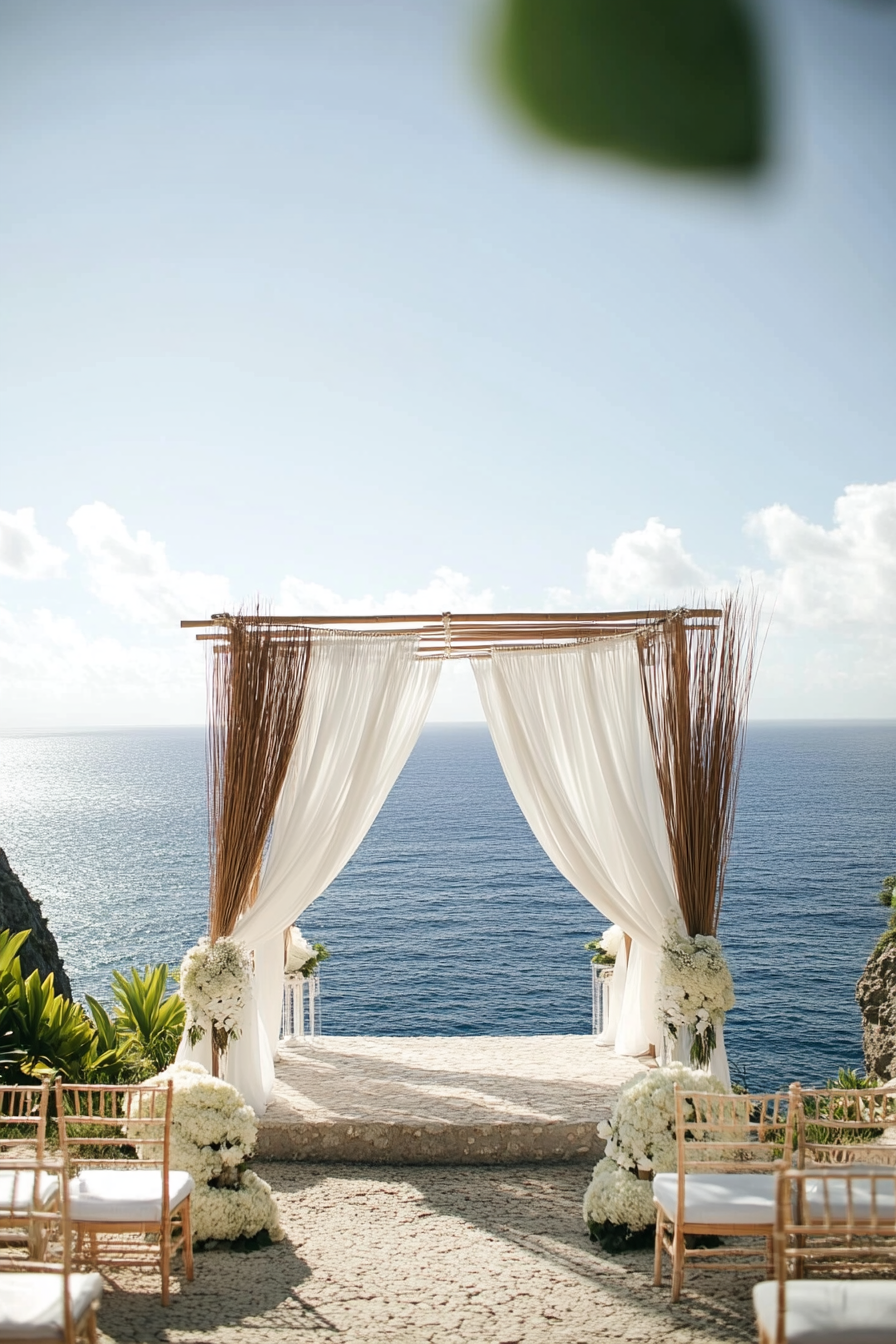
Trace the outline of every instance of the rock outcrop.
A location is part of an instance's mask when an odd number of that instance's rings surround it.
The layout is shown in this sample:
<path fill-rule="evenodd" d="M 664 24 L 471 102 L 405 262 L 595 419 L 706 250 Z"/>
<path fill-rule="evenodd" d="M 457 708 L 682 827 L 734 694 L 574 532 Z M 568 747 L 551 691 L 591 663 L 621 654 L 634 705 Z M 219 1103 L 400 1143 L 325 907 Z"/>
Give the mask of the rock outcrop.
<path fill-rule="evenodd" d="M 856 999 L 863 1014 L 863 1048 L 867 1072 L 885 1080 L 896 1077 L 896 941 L 891 941 L 870 958 L 856 986 Z"/>
<path fill-rule="evenodd" d="M 17 932 L 27 929 L 31 931 L 20 952 L 20 963 L 25 977 L 37 968 L 42 980 L 52 971 L 56 992 L 70 999 L 73 994 L 56 941 L 42 912 L 40 902 L 32 897 L 9 865 L 5 852 L 0 848 L 0 928 Z"/>

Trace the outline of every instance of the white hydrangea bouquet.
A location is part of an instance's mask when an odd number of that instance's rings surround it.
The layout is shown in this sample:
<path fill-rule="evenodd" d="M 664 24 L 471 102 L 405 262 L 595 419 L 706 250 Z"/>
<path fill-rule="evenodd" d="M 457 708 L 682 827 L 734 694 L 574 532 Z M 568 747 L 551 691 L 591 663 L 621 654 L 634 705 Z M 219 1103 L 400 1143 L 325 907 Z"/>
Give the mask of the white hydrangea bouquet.
<path fill-rule="evenodd" d="M 224 1053 L 231 1039 L 238 1038 L 244 1012 L 250 996 L 251 965 L 247 952 L 234 939 L 224 937 L 212 943 L 203 938 L 185 954 L 180 970 L 180 991 L 187 1008 L 187 1033 L 192 1046 L 209 1032 L 219 1053 Z"/>
<path fill-rule="evenodd" d="M 624 933 L 621 927 L 614 924 L 609 927 L 599 938 L 583 944 L 585 949 L 594 953 L 591 959 L 594 964 L 609 966 L 614 966 L 624 942 Z"/>
<path fill-rule="evenodd" d="M 598 1124 L 598 1134 L 606 1140 L 605 1156 L 596 1165 L 583 1201 L 583 1216 L 592 1240 L 600 1243 L 605 1250 L 615 1252 L 651 1245 L 656 1216 L 650 1179 L 656 1172 L 677 1170 L 674 1087 L 677 1082 L 686 1090 L 724 1094 L 728 1091 L 718 1079 L 676 1063 L 639 1074 L 622 1086 L 611 1119 Z"/>
<path fill-rule="evenodd" d="M 197 1062 L 175 1064 L 147 1082 L 146 1086 L 173 1082 L 171 1169 L 188 1171 L 196 1183 L 191 1200 L 193 1240 L 253 1241 L 260 1246 L 283 1238 L 277 1205 L 269 1185 L 244 1165 L 254 1152 L 257 1134 L 256 1116 L 236 1088 L 206 1072 Z M 139 1148 L 141 1133 L 139 1121 L 128 1125 L 128 1134 Z"/>
<path fill-rule="evenodd" d="M 707 1069 L 717 1042 L 717 1031 L 736 1002 L 731 974 L 720 944 L 715 937 L 707 935 L 688 936 L 674 920 L 670 920 L 664 941 L 657 996 L 657 1012 L 664 1029 L 674 1040 L 685 1030 L 691 1033 L 689 1060 L 698 1068 Z"/>

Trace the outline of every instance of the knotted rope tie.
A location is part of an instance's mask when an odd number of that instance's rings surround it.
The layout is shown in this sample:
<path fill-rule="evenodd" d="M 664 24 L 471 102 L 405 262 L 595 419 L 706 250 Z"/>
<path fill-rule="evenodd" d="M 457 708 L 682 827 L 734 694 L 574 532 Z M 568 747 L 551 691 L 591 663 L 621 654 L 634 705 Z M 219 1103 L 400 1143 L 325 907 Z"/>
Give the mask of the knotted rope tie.
<path fill-rule="evenodd" d="M 451 654 L 451 612 L 444 612 L 442 617 L 443 623 L 445 645 L 442 658 L 450 658 Z"/>

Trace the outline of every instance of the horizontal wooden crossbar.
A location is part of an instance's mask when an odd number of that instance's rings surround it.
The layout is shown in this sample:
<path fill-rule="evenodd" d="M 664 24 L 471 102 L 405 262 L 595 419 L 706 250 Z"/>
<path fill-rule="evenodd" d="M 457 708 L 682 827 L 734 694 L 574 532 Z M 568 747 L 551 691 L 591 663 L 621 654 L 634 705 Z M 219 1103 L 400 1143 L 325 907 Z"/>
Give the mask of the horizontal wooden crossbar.
<path fill-rule="evenodd" d="M 245 623 L 284 628 L 300 626 L 382 635 L 418 634 L 420 656 L 462 658 L 489 656 L 494 647 L 551 647 L 628 633 L 663 622 L 673 612 L 654 609 L 603 613 L 486 613 L 415 615 L 270 616 L 254 614 L 241 617 Z M 227 640 L 230 613 L 219 613 L 206 620 L 181 620 L 181 628 L 196 629 L 198 640 Z M 722 612 L 716 608 L 682 609 L 681 613 L 693 628 L 716 623 Z"/>

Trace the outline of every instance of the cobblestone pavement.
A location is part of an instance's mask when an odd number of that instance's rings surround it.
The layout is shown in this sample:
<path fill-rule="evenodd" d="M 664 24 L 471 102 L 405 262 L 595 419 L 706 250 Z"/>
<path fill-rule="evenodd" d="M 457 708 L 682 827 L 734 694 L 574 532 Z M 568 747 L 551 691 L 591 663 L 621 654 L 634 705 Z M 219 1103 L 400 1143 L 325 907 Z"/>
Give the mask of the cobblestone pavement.
<path fill-rule="evenodd" d="M 664 1288 L 653 1289 L 651 1252 L 607 1257 L 589 1243 L 581 1218 L 581 1198 L 590 1172 L 582 1166 L 472 1167 L 384 1167 L 326 1164 L 271 1163 L 255 1166 L 277 1194 L 287 1241 L 248 1256 L 217 1249 L 197 1256 L 195 1283 L 174 1282 L 170 1308 L 160 1307 L 157 1278 L 123 1270 L 108 1289 L 99 1315 L 103 1344 L 158 1340 L 178 1344 L 273 1344 L 297 1339 L 446 1344 L 584 1344 L 614 1340 L 700 1344 L 755 1340 L 748 1274 L 691 1274 L 679 1305 L 669 1302 L 668 1268 Z"/>

